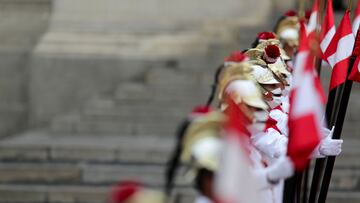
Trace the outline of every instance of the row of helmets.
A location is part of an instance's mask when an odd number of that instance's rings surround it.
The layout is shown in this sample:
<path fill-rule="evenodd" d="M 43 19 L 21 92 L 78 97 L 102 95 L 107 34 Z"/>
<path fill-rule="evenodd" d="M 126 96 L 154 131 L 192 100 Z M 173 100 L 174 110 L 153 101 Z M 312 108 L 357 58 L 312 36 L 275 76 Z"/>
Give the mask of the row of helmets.
<path fill-rule="evenodd" d="M 196 190 L 201 194 L 197 202 L 209 203 L 213 202 L 213 177 L 219 166 L 219 156 L 222 144 L 224 125 L 227 119 L 225 112 L 228 108 L 229 100 L 235 102 L 245 115 L 248 126 L 248 133 L 251 134 L 264 129 L 268 118 L 268 112 L 272 109 L 282 107 L 284 112 L 288 111 L 287 99 L 291 84 L 292 60 L 298 45 L 299 21 L 296 12 L 286 12 L 279 20 L 273 32 L 260 32 L 249 49 L 233 52 L 223 62 L 216 74 L 216 90 L 210 98 L 217 94 L 218 108 L 211 108 L 210 105 L 196 107 L 180 127 L 175 148 L 167 167 L 165 189 L 163 193 L 145 188 L 136 182 L 128 182 L 117 185 L 113 191 L 112 202 L 117 203 L 155 203 L 170 202 L 168 197 L 171 193 L 179 165 L 185 166 L 186 171 L 182 176 L 188 180 L 193 180 Z"/>

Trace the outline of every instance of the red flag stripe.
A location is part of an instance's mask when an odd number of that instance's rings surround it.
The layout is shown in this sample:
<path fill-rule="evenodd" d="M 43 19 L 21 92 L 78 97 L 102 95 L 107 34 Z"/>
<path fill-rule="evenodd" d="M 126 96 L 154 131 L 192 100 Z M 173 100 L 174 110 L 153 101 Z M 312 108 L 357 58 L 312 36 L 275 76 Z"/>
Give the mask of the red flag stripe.
<path fill-rule="evenodd" d="M 324 36 L 320 44 L 321 50 L 323 52 L 325 52 L 329 45 L 336 31 L 336 29 L 334 25 Z"/>
<path fill-rule="evenodd" d="M 335 88 L 340 85 L 346 81 L 348 67 L 349 65 L 349 58 L 348 58 L 336 64 L 332 71 L 331 79 L 330 84 L 330 85 L 329 89 L 331 90 Z"/>
<path fill-rule="evenodd" d="M 352 50 L 355 40 L 353 34 L 349 34 L 341 38 L 338 42 L 337 47 L 337 51 L 333 54 L 327 58 L 330 65 L 333 67 L 338 63 L 350 57 L 352 54 L 353 48 Z"/>
<path fill-rule="evenodd" d="M 288 150 L 288 154 L 292 159 L 297 170 L 301 170 L 305 168 L 308 163 L 309 155 L 313 152 L 314 148 L 318 145 L 319 141 L 318 130 L 316 119 L 313 114 L 309 114 L 298 118 L 294 120 L 289 120 L 289 133 L 293 136 L 289 140 Z M 306 129 L 306 132 L 303 130 Z"/>
<path fill-rule="evenodd" d="M 310 50 L 308 44 L 308 40 L 303 22 L 301 22 L 300 33 L 300 49 L 296 56 L 294 76 L 294 85 L 290 93 L 290 109 L 288 126 L 289 124 L 289 132 L 288 155 L 293 161 L 297 170 L 303 170 L 308 163 L 308 160 L 313 151 L 320 142 L 320 134 L 321 118 L 323 114 L 322 104 L 323 102 L 323 91 L 321 87 L 320 81 L 314 71 L 314 57 L 310 54 Z"/>
<path fill-rule="evenodd" d="M 336 32 L 325 53 L 326 59 L 333 69 L 330 84 L 330 91 L 336 87 L 346 81 L 347 71 L 349 63 L 349 59 L 352 54 L 355 40 L 352 32 L 350 20 L 350 11 L 347 10 L 344 15 L 343 19 L 342 19 L 339 27 Z"/>
<path fill-rule="evenodd" d="M 321 34 L 320 35 L 321 41 L 320 46 L 322 54 L 323 53 L 325 53 L 330 43 L 336 32 L 336 30 L 334 22 L 334 15 L 333 11 L 332 0 L 327 0 L 327 7 L 326 12 L 322 26 Z"/>
<path fill-rule="evenodd" d="M 356 61 L 355 62 L 351 72 L 349 76 L 349 80 L 356 81 L 356 82 L 360 82 L 360 57 L 357 57 Z"/>
<path fill-rule="evenodd" d="M 339 40 L 343 37 L 348 35 L 352 34 L 350 20 L 350 16 L 349 18 L 350 12 L 348 11 L 346 11 L 344 16 L 341 22 L 339 27 L 336 32 L 336 33 L 333 38 L 333 39 L 330 43 L 328 48 L 325 53 L 326 56 L 330 56 L 334 54 L 337 50 Z M 349 45 L 347 46 L 353 46 L 351 45 L 347 44 Z M 352 51 L 352 48 L 351 49 Z"/>

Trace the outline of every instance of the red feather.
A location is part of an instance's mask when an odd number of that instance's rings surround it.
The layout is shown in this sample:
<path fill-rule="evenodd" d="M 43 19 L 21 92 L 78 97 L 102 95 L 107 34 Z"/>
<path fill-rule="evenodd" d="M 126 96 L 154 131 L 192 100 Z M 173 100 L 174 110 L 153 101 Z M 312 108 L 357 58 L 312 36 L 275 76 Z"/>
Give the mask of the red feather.
<path fill-rule="evenodd" d="M 128 181 L 120 183 L 113 189 L 112 194 L 112 202 L 115 203 L 124 203 L 127 201 L 137 193 L 140 189 L 140 184 L 139 184 L 136 182 L 131 181 Z"/>
<path fill-rule="evenodd" d="M 195 106 L 192 111 L 191 114 L 191 115 L 206 114 L 212 111 L 212 108 L 206 105 L 198 105 L 200 106 Z"/>
<path fill-rule="evenodd" d="M 276 58 L 280 57 L 280 49 L 275 45 L 268 45 L 265 49 L 265 51 L 266 55 L 270 58 L 276 59 Z"/>
<path fill-rule="evenodd" d="M 288 11 L 284 13 L 284 16 L 290 17 L 297 16 L 297 12 L 293 10 L 288 10 Z"/>
<path fill-rule="evenodd" d="M 257 37 L 259 40 L 263 40 L 276 39 L 276 35 L 272 32 L 260 32 Z"/>
<path fill-rule="evenodd" d="M 234 51 L 234 53 L 233 51 L 229 57 L 225 58 L 225 62 L 235 62 L 239 63 L 244 61 L 247 60 L 247 56 L 241 52 L 239 51 Z"/>

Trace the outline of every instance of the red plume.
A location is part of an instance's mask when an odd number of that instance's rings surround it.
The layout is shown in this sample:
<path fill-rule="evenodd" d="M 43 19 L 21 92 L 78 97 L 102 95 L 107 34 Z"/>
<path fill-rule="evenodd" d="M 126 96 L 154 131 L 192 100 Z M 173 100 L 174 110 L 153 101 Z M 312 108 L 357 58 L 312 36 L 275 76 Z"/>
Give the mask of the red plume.
<path fill-rule="evenodd" d="M 257 37 L 259 40 L 263 40 L 276 39 L 276 35 L 272 32 L 262 32 L 258 33 Z"/>
<path fill-rule="evenodd" d="M 111 196 L 112 196 L 112 202 L 115 203 L 124 203 L 130 199 L 133 196 L 140 190 L 140 184 L 136 182 L 131 181 L 128 181 L 120 183 L 113 189 Z"/>
<path fill-rule="evenodd" d="M 225 62 L 230 62 L 239 63 L 245 61 L 247 58 L 247 56 L 241 52 L 239 51 L 235 51 L 233 52 L 232 52 L 230 56 L 226 58 L 225 57 Z"/>
<path fill-rule="evenodd" d="M 197 116 L 206 114 L 212 111 L 212 108 L 210 106 L 204 105 L 198 105 L 200 106 L 195 106 L 192 111 L 190 115 L 190 116 L 194 117 L 192 116 Z"/>
<path fill-rule="evenodd" d="M 294 10 L 289 10 L 283 14 L 285 15 L 283 16 L 290 17 L 297 16 L 297 12 Z"/>
<path fill-rule="evenodd" d="M 280 49 L 275 45 L 268 45 L 265 49 L 265 58 L 267 62 L 271 63 L 275 63 L 278 57 L 280 57 Z"/>

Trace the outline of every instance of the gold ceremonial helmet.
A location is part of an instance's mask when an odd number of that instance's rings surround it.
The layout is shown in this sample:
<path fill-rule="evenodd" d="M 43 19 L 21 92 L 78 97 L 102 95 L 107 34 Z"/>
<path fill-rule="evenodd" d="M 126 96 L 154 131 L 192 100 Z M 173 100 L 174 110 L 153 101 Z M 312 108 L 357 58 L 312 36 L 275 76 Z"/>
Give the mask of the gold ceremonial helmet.
<path fill-rule="evenodd" d="M 207 169 L 211 171 L 215 171 L 218 169 L 219 155 L 222 144 L 220 136 L 221 130 L 226 118 L 225 115 L 217 111 L 215 111 L 199 117 L 194 120 L 190 125 L 188 129 L 185 134 L 183 142 L 183 151 L 181 156 L 181 160 L 185 163 L 190 164 L 193 169 L 196 170 L 202 168 Z"/>
<path fill-rule="evenodd" d="M 289 85 L 287 80 L 286 79 L 288 76 L 289 78 L 291 74 L 287 69 L 286 64 L 280 59 L 273 64 L 268 64 L 268 67 L 273 73 L 276 77 L 276 79 L 284 85 Z"/>
<path fill-rule="evenodd" d="M 240 66 L 233 65 L 233 66 L 226 67 L 220 78 L 218 94 L 219 100 L 222 104 L 222 105 L 226 104 L 225 99 L 228 95 L 238 104 L 243 102 L 248 105 L 258 108 L 265 109 L 268 107 L 263 100 L 260 89 L 260 87 L 256 84 L 251 75 L 253 70 L 251 63 L 247 62 L 243 62 Z M 221 106 L 225 108 L 227 106 Z"/>
<path fill-rule="evenodd" d="M 263 42 L 259 44 L 256 48 L 248 50 L 246 53 L 250 59 L 249 63 L 253 65 L 252 68 L 259 66 L 268 68 L 272 73 L 272 74 L 268 71 L 259 69 L 253 70 L 252 74 L 257 82 L 261 84 L 274 84 L 283 83 L 284 85 L 288 85 L 286 79 L 291 73 L 287 70 L 287 66 L 284 62 L 284 60 L 290 59 L 282 48 L 279 47 L 280 51 L 280 57 L 274 64 L 266 63 L 262 57 L 265 51 L 264 50 L 266 46 L 270 45 L 274 45 L 278 46 L 279 41 L 275 39 L 271 39 Z M 274 82 L 277 80 L 279 82 Z"/>
<path fill-rule="evenodd" d="M 259 65 L 257 64 L 255 64 L 251 67 L 253 67 L 252 77 L 260 84 L 266 85 L 269 84 L 280 84 L 280 81 L 275 77 L 273 73 L 268 67 Z"/>
<path fill-rule="evenodd" d="M 286 54 L 285 50 L 281 47 L 280 48 L 281 42 L 277 39 L 271 39 L 264 41 L 258 44 L 256 48 L 255 49 L 251 49 L 247 51 L 247 55 L 252 59 L 255 59 L 256 56 L 258 59 L 260 54 L 262 54 L 264 53 L 264 49 L 269 45 L 275 45 L 279 47 L 280 51 L 280 57 L 284 60 L 290 60 L 290 57 Z M 262 55 L 260 56 L 261 57 Z"/>
<path fill-rule="evenodd" d="M 227 86 L 226 91 L 227 95 L 229 95 L 232 100 L 237 104 L 244 103 L 249 106 L 265 110 L 269 109 L 267 105 L 264 101 L 263 97 L 261 93 L 260 86 L 253 80 L 236 80 L 234 81 L 233 81 Z"/>
<path fill-rule="evenodd" d="M 256 49 L 260 49 L 263 50 L 269 45 L 274 45 L 279 46 L 281 44 L 279 40 L 277 39 L 268 39 L 270 40 L 266 40 L 259 43 L 256 47 Z"/>
<path fill-rule="evenodd" d="M 297 47 L 299 43 L 299 27 L 300 29 L 299 22 L 299 18 L 296 16 L 289 16 L 291 17 L 287 17 L 280 22 L 275 31 L 280 40 L 285 42 L 289 44 L 289 45 L 293 47 Z"/>
<path fill-rule="evenodd" d="M 258 46 L 258 47 L 250 49 L 245 52 L 245 54 L 249 57 L 250 61 L 254 60 L 258 60 L 261 59 L 261 61 L 264 53 L 264 50 L 266 46 L 264 47 L 263 48 L 263 43 L 260 43 Z M 266 64 L 265 61 L 264 63 Z"/>
<path fill-rule="evenodd" d="M 224 95 L 226 87 L 231 81 L 236 80 L 246 80 L 251 79 L 250 73 L 251 75 L 252 69 L 251 64 L 247 62 L 241 62 L 243 63 L 231 64 L 227 66 L 226 66 L 221 74 L 219 79 L 218 92 L 218 97 L 221 102 L 224 98 Z"/>

